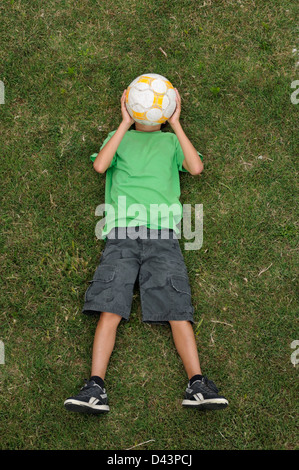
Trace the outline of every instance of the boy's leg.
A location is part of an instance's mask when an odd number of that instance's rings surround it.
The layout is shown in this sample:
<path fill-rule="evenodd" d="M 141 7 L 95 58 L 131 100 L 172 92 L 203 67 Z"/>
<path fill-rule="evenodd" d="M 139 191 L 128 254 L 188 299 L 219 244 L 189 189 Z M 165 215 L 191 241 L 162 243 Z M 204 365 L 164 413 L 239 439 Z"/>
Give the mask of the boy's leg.
<path fill-rule="evenodd" d="M 104 384 L 104 379 L 109 360 L 114 347 L 117 327 L 122 318 L 120 315 L 108 312 L 102 312 L 95 333 L 93 349 L 91 378 L 76 396 L 70 397 L 63 403 L 67 410 L 88 413 L 102 413 L 109 412 L 108 398 Z"/>
<path fill-rule="evenodd" d="M 113 313 L 107 312 L 102 312 L 99 319 L 96 329 L 94 339 L 92 357 L 92 363 L 91 376 L 96 376 L 100 377 L 104 380 L 108 364 L 114 347 L 116 335 L 116 331 L 119 324 L 122 318 L 121 316 Z"/>
<path fill-rule="evenodd" d="M 212 410 L 226 408 L 228 404 L 228 402 L 225 397 L 219 395 L 216 385 L 206 377 L 202 377 L 198 354 L 194 332 L 191 323 L 188 321 L 169 321 L 171 327 L 175 345 L 180 356 L 188 376 L 189 381 L 182 404 L 183 406 L 196 408 L 202 410 Z"/>
<path fill-rule="evenodd" d="M 197 347 L 194 332 L 191 323 L 188 321 L 182 321 L 172 320 L 174 321 L 169 321 L 171 328 L 174 341 L 177 350 L 181 358 L 187 374 L 189 379 L 197 374 L 201 375 L 201 370 Z"/>

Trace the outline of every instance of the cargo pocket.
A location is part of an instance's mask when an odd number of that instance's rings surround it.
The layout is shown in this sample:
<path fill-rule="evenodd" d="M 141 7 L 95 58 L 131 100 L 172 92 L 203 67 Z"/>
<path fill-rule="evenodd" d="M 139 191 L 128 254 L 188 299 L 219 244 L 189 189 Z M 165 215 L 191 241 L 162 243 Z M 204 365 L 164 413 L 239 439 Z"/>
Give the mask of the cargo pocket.
<path fill-rule="evenodd" d="M 183 313 L 192 309 L 191 300 L 191 291 L 188 278 L 184 276 L 178 275 L 172 275 L 170 278 L 171 289 L 172 309 L 175 311 Z"/>
<path fill-rule="evenodd" d="M 186 294 L 190 296 L 191 296 L 191 291 L 188 278 L 187 278 L 184 276 L 177 275 L 173 275 L 172 277 L 171 275 L 171 284 L 174 290 L 179 293 Z"/>
<path fill-rule="evenodd" d="M 94 277 L 90 284 L 85 294 L 85 302 L 92 302 L 103 301 L 107 302 L 113 300 L 112 282 L 115 276 L 115 267 L 107 265 L 100 265 L 97 269 L 95 273 Z"/>

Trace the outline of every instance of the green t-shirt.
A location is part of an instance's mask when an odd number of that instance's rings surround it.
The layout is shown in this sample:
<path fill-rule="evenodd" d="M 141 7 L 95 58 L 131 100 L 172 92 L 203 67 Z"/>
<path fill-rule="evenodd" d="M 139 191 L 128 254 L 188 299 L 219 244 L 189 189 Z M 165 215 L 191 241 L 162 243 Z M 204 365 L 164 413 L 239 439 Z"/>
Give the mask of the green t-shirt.
<path fill-rule="evenodd" d="M 169 228 L 178 233 L 178 224 L 182 217 L 182 206 L 179 200 L 180 196 L 180 188 L 179 171 L 186 171 L 182 165 L 184 158 L 183 152 L 177 137 L 174 133 L 158 131 L 146 132 L 131 130 L 126 132 L 106 172 L 105 201 L 105 224 L 101 238 L 105 238 L 113 227 L 136 226 L 144 225 L 150 228 Z M 111 131 L 100 148 L 102 149 L 116 131 Z M 93 154 L 90 158 L 93 162 L 98 154 Z M 202 160 L 202 155 L 198 152 Z"/>

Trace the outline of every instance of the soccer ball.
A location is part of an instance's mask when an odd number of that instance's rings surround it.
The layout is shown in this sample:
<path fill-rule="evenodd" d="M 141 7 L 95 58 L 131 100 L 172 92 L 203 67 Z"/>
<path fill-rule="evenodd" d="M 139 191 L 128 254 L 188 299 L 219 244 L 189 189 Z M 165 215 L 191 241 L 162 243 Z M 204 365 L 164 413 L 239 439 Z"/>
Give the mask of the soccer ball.
<path fill-rule="evenodd" d="M 147 125 L 154 125 L 161 124 L 171 117 L 175 110 L 176 106 L 176 93 L 173 86 L 167 78 L 158 74 L 150 73 L 141 75 L 131 82 L 126 91 L 126 104 L 128 112 L 133 119 L 139 123 Z"/>

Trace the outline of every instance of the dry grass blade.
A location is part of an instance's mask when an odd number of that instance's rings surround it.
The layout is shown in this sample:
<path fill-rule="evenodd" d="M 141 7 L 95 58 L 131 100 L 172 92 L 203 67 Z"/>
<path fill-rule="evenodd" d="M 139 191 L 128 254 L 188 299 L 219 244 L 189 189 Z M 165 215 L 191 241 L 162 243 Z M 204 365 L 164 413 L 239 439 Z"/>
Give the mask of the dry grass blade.
<path fill-rule="evenodd" d="M 152 439 L 147 441 L 146 441 L 138 444 L 129 448 L 125 449 L 127 450 L 130 450 L 137 447 L 150 442 L 154 442 L 156 440 Z"/>

